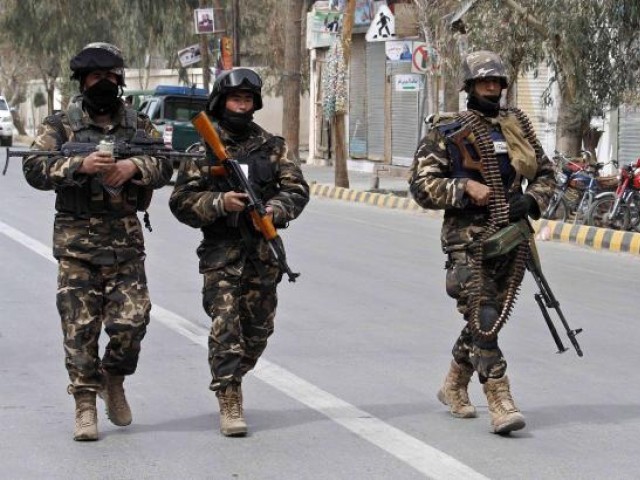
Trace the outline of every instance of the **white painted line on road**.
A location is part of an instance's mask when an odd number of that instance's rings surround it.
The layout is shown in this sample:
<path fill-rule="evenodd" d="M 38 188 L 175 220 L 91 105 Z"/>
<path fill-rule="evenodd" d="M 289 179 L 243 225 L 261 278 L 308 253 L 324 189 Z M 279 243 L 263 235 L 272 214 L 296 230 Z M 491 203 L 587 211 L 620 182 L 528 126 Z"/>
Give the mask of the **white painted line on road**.
<path fill-rule="evenodd" d="M 262 358 L 254 373 L 257 378 L 295 400 L 320 413 L 367 441 L 377 446 L 433 480 L 488 480 L 488 478 L 443 452 L 417 439 L 308 382 L 285 369 Z M 208 331 L 184 318 L 157 305 L 152 306 L 152 317 L 169 328 L 204 348 L 208 345 Z M 0 221 L 0 232 L 50 261 L 56 263 L 50 252 L 51 248 Z"/>

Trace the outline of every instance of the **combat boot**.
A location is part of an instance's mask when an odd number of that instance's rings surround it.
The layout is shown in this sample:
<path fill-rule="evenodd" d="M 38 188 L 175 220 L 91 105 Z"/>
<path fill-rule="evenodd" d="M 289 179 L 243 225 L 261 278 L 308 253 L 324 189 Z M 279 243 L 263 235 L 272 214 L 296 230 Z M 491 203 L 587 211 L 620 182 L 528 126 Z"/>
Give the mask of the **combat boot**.
<path fill-rule="evenodd" d="M 132 414 L 126 398 L 123 386 L 124 376 L 111 375 L 105 372 L 104 375 L 105 379 L 103 389 L 100 393 L 100 397 L 104 400 L 106 408 L 106 412 L 109 419 L 114 425 L 121 426 L 126 426 L 132 423 Z"/>
<path fill-rule="evenodd" d="M 488 400 L 488 407 L 491 417 L 491 423 L 494 433 L 503 434 L 508 434 L 509 432 L 522 429 L 525 425 L 525 419 L 516 406 L 511 395 L 508 377 L 506 375 L 497 379 L 488 379 L 483 388 Z"/>
<path fill-rule="evenodd" d="M 223 435 L 228 436 L 244 436 L 247 432 L 247 425 L 243 416 L 242 393 L 240 385 L 228 385 L 225 389 L 217 392 L 220 410 L 220 430 Z"/>
<path fill-rule="evenodd" d="M 476 408 L 470 403 L 467 388 L 471 378 L 474 372 L 473 368 L 459 364 L 454 360 L 452 360 L 449 372 L 448 372 L 443 385 L 438 392 L 437 397 L 441 403 L 449 406 L 451 415 L 458 418 L 471 418 L 476 417 Z"/>
<path fill-rule="evenodd" d="M 75 412 L 75 419 L 74 440 L 79 441 L 93 441 L 98 440 L 96 401 L 96 393 L 91 391 L 81 391 L 73 394 L 76 403 Z"/>

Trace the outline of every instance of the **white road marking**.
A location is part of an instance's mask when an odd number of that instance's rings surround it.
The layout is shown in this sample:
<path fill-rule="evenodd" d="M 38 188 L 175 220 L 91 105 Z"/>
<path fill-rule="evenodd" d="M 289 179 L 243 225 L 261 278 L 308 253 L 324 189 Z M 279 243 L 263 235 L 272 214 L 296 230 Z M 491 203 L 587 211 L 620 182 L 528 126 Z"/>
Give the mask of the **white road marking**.
<path fill-rule="evenodd" d="M 320 413 L 367 441 L 377 446 L 431 479 L 438 480 L 488 480 L 488 478 L 447 454 L 411 436 L 391 425 L 306 381 L 285 369 L 262 358 L 254 372 L 254 376 L 282 393 Z M 172 330 L 204 348 L 208 348 L 208 330 L 172 312 L 154 304 L 152 308 L 152 317 Z M 51 248 L 0 221 L 0 232 L 51 262 L 57 263 L 51 254 Z"/>

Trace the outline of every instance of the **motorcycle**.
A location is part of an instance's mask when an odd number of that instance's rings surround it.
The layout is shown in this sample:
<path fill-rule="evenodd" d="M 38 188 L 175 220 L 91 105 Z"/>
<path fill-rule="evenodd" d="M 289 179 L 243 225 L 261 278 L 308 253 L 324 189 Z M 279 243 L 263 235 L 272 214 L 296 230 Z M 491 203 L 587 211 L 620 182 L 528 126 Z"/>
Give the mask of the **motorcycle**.
<path fill-rule="evenodd" d="M 588 213 L 588 225 L 621 230 L 633 230 L 640 231 L 640 158 L 633 164 L 625 165 L 619 169 L 618 177 L 618 184 L 615 192 L 607 192 L 599 194 L 595 199 Z"/>
<path fill-rule="evenodd" d="M 565 222 L 573 215 L 573 223 L 582 223 L 596 195 L 600 192 L 613 190 L 617 184 L 615 177 L 599 177 L 600 170 L 607 164 L 590 162 L 590 153 L 582 152 L 583 157 L 579 159 L 570 159 L 556 151 L 553 160 L 556 166 L 556 179 L 557 187 L 547 208 L 542 214 L 542 218 Z"/>

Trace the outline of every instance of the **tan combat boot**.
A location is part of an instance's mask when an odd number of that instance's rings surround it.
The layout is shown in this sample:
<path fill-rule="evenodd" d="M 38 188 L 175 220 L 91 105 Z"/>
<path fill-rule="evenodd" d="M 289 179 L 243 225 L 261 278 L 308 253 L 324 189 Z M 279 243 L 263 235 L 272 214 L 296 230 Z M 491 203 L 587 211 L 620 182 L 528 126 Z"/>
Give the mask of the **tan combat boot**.
<path fill-rule="evenodd" d="M 240 385 L 228 385 L 225 389 L 217 392 L 220 410 L 220 430 L 223 435 L 228 436 L 244 436 L 247 432 L 247 425 L 243 416 L 242 393 Z"/>
<path fill-rule="evenodd" d="M 123 386 L 124 376 L 118 376 L 105 373 L 104 389 L 100 393 L 100 397 L 104 400 L 106 407 L 106 412 L 109 419 L 114 425 L 121 426 L 126 426 L 132 423 L 132 414 L 126 398 Z"/>
<path fill-rule="evenodd" d="M 503 434 L 524 428 L 525 424 L 525 419 L 515 405 L 511 395 L 508 377 L 506 375 L 498 379 L 488 379 L 483 388 L 488 400 L 488 407 L 491 417 L 491 423 L 494 433 Z"/>
<path fill-rule="evenodd" d="M 437 396 L 440 402 L 450 407 L 450 412 L 454 417 L 463 418 L 471 418 L 476 417 L 476 409 L 470 402 L 468 394 L 467 387 L 474 372 L 472 368 L 461 365 L 452 360 L 451 365 L 443 384 L 442 388 L 438 391 Z"/>
<path fill-rule="evenodd" d="M 75 412 L 75 419 L 74 440 L 79 441 L 93 441 L 98 440 L 96 401 L 96 393 L 91 391 L 83 391 L 74 393 L 74 397 L 76 405 Z"/>

